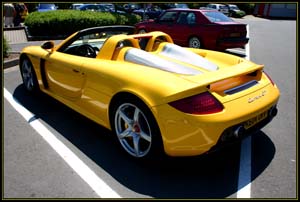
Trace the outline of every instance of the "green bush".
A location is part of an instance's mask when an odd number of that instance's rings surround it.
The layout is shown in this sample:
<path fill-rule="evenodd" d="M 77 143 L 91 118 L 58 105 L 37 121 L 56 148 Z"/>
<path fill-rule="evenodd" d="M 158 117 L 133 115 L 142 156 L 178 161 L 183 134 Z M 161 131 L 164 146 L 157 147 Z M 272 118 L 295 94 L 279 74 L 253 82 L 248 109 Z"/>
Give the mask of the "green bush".
<path fill-rule="evenodd" d="M 133 25 L 141 20 L 141 16 L 131 14 L 127 14 L 123 15 L 115 13 L 99 12 L 89 11 L 67 10 L 55 10 L 57 11 L 39 12 L 33 12 L 28 15 L 24 22 L 31 36 L 55 36 L 60 35 L 64 36 L 69 35 L 79 30 L 91 27 L 113 25 Z"/>
<path fill-rule="evenodd" d="M 255 4 L 253 3 L 236 3 L 236 4 L 241 10 L 245 11 L 246 14 L 253 14 L 255 6 Z"/>
<path fill-rule="evenodd" d="M 8 57 L 9 55 L 9 53 L 8 53 L 10 49 L 10 47 L 5 37 L 3 37 L 3 57 Z"/>

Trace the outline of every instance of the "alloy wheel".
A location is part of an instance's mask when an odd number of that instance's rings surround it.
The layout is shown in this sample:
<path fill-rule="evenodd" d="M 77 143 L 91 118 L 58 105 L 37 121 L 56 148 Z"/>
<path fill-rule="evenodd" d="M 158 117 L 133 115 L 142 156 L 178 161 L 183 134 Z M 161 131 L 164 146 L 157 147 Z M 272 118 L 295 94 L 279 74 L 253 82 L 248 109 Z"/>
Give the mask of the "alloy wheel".
<path fill-rule="evenodd" d="M 30 63 L 26 58 L 23 62 L 21 67 L 22 71 L 22 75 L 23 81 L 25 86 L 28 91 L 33 91 L 35 87 L 34 81 L 35 77 L 34 79 L 34 74 L 33 69 Z"/>
<path fill-rule="evenodd" d="M 118 138 L 122 146 L 126 152 L 135 157 L 142 157 L 146 156 L 149 152 L 151 148 L 152 141 L 152 137 L 151 130 L 149 122 L 147 118 L 141 109 L 135 105 L 130 103 L 122 103 L 116 111 L 114 120 L 115 124 L 115 130 Z"/>
<path fill-rule="evenodd" d="M 196 37 L 192 37 L 189 41 L 189 47 L 194 48 L 200 48 L 201 47 L 201 43 L 199 39 Z"/>

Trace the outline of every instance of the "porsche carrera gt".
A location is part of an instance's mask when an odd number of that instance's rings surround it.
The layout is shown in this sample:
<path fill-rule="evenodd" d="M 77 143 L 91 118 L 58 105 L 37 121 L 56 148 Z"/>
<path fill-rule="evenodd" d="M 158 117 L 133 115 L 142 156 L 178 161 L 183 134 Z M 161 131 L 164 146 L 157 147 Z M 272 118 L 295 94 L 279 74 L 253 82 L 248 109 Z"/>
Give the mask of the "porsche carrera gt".
<path fill-rule="evenodd" d="M 231 54 L 209 50 L 183 47 L 176 45 L 168 34 L 158 31 L 140 34 L 134 34 L 134 27 L 128 26 L 107 26 L 89 28 L 76 32 L 57 45 L 50 41 L 46 42 L 40 46 L 30 46 L 23 49 L 20 55 L 20 70 L 25 89 L 31 93 L 42 92 L 49 95 L 83 115 L 112 131 L 116 138 L 125 152 L 134 157 L 140 159 L 154 158 L 162 153 L 171 156 L 193 156 L 203 154 L 211 151 L 233 141 L 241 139 L 268 124 L 277 115 L 277 105 L 280 95 L 279 89 L 264 70 L 264 66 Z"/>

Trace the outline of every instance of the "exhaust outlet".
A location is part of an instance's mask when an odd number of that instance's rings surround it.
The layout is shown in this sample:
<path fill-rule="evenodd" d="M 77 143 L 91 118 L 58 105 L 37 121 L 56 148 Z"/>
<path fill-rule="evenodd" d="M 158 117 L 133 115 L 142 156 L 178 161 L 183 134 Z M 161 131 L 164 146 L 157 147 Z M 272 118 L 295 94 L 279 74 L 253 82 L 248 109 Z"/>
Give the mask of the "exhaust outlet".
<path fill-rule="evenodd" d="M 240 137 L 241 135 L 245 133 L 245 128 L 244 127 L 240 125 L 241 126 L 239 126 L 235 129 L 234 133 L 233 133 L 236 138 Z"/>
<path fill-rule="evenodd" d="M 271 108 L 269 112 L 269 116 L 272 118 L 276 116 L 278 112 L 278 108 L 277 110 L 276 106 L 275 106 Z"/>

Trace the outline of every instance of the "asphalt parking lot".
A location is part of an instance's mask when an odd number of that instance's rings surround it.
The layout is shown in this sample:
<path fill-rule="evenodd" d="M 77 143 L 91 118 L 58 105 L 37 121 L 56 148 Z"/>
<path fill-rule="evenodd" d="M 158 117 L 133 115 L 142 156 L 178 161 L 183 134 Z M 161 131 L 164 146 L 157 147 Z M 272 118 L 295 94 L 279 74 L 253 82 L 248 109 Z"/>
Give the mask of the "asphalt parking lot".
<path fill-rule="evenodd" d="M 180 198 L 190 199 L 231 198 L 241 198 L 239 191 L 246 187 L 247 194 L 245 198 L 266 199 L 293 199 L 298 198 L 297 187 L 298 183 L 297 168 L 298 163 L 297 148 L 297 115 L 296 111 L 297 95 L 296 55 L 297 51 L 296 42 L 296 21 L 290 20 L 273 20 L 249 17 L 245 19 L 236 19 L 249 25 L 250 38 L 248 58 L 255 63 L 264 64 L 266 72 L 270 75 L 281 91 L 281 96 L 278 106 L 279 112 L 277 116 L 272 122 L 251 138 L 249 159 L 247 173 L 241 174 L 241 153 L 244 145 L 235 145 L 231 147 L 210 155 L 190 158 L 175 158 L 156 164 L 135 161 L 123 153 L 111 136 L 110 132 L 68 108 L 46 95 L 30 96 L 24 91 L 17 65 L 4 70 L 3 82 L 6 91 L 3 107 L 4 111 L 3 162 L 3 192 L 2 197 L 6 199 L 17 198 L 161 198 L 175 199 Z M 41 122 L 43 129 L 49 132 L 49 136 L 42 137 L 35 129 L 32 119 L 27 119 L 30 115 L 24 117 L 11 105 L 15 100 Z M 50 138 L 50 133 L 72 153 L 62 157 L 45 139 Z M 78 165 L 87 166 L 84 171 L 94 178 L 86 181 L 86 176 L 79 175 L 76 169 L 68 163 L 74 153 Z M 13 50 L 20 50 L 28 42 L 12 44 Z M 240 185 L 241 176 L 250 176 L 250 181 Z M 98 189 L 93 189 L 93 183 L 99 185 Z"/>

